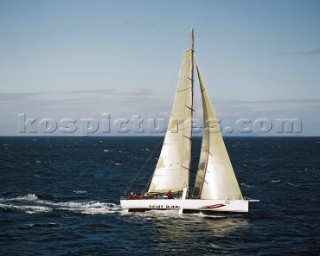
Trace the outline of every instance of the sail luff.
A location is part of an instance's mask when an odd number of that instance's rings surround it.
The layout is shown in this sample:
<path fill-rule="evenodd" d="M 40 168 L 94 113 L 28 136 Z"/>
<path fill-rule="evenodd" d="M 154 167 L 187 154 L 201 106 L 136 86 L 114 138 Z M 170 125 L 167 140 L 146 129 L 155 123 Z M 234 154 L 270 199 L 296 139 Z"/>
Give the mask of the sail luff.
<path fill-rule="evenodd" d="M 201 90 L 203 110 L 203 126 L 204 124 L 203 135 L 199 164 L 195 184 L 195 188 L 193 194 L 194 198 L 209 199 L 243 199 L 236 177 L 219 128 L 219 126 L 209 99 L 201 73 L 199 66 L 196 62 L 196 66 Z"/>

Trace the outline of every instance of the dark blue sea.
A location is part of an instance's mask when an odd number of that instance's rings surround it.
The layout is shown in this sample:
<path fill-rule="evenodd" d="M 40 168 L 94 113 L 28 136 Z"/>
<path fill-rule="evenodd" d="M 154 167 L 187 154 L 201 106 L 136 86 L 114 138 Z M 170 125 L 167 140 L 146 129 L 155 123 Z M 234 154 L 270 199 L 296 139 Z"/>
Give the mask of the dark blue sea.
<path fill-rule="evenodd" d="M 213 217 L 209 218 L 197 215 L 182 215 L 169 211 L 163 211 L 144 213 L 125 213 L 119 207 L 119 198 L 149 157 L 150 158 L 130 191 L 138 192 L 143 190 L 153 170 L 160 150 L 157 145 L 161 144 L 161 138 L 153 137 L 0 137 L 0 255 L 248 255 L 320 255 L 320 138 L 240 138 L 230 137 L 225 140 L 243 195 L 250 198 L 259 199 L 261 203 L 252 203 L 248 214 L 226 217 Z M 192 171 L 192 180 L 194 177 L 199 153 L 200 137 L 194 140 Z"/>

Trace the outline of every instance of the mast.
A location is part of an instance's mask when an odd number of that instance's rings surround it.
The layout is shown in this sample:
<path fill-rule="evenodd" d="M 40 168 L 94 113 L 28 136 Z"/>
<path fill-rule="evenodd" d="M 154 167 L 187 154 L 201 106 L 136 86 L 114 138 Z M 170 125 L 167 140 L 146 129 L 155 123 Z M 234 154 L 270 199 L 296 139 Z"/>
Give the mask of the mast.
<path fill-rule="evenodd" d="M 195 29 L 191 28 L 191 48 L 194 52 L 194 30 Z"/>
<path fill-rule="evenodd" d="M 193 99 L 193 92 L 195 91 L 193 89 L 195 89 L 193 88 L 194 87 L 194 29 L 193 28 L 191 28 L 191 86 L 192 86 L 192 99 Z M 192 104 L 193 104 L 193 100 L 192 100 Z M 192 106 L 193 107 L 193 105 Z M 193 118 L 191 117 L 191 118 Z"/>
<path fill-rule="evenodd" d="M 191 108 L 193 109 L 193 102 L 194 86 L 194 30 L 195 29 L 191 28 L 191 91 L 192 95 L 191 104 L 192 102 Z M 193 111 L 191 113 L 191 120 L 193 116 Z M 192 133 L 192 128 L 191 131 Z"/>
<path fill-rule="evenodd" d="M 191 120 L 190 143 L 190 156 L 192 153 L 192 134 L 193 116 L 193 112 L 194 88 L 194 28 L 191 28 L 191 116 Z M 186 188 L 182 196 L 182 199 L 185 199 L 189 194 L 189 188 L 190 187 Z M 189 175 L 189 180 L 190 178 L 190 173 Z M 191 159 L 191 156 L 190 157 Z"/>

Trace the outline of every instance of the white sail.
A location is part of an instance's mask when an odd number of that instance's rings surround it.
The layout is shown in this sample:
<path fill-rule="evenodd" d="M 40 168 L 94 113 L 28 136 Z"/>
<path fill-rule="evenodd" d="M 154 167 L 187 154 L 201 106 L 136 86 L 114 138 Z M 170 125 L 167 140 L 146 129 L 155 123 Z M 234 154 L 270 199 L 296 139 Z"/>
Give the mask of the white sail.
<path fill-rule="evenodd" d="M 193 98 L 192 94 L 193 80 L 193 49 L 189 49 L 184 52 L 180 69 L 180 73 L 173 107 L 161 153 L 149 187 L 148 193 L 164 193 L 170 190 L 173 192 L 182 191 L 184 187 L 189 187 L 189 175 L 191 152 L 192 112 Z"/>
<path fill-rule="evenodd" d="M 203 136 L 199 164 L 193 194 L 193 198 L 208 199 L 222 199 L 239 200 L 243 199 L 235 174 L 226 149 L 216 118 L 207 93 L 198 64 L 196 64 L 197 71 L 199 79 L 201 91 L 203 110 Z"/>

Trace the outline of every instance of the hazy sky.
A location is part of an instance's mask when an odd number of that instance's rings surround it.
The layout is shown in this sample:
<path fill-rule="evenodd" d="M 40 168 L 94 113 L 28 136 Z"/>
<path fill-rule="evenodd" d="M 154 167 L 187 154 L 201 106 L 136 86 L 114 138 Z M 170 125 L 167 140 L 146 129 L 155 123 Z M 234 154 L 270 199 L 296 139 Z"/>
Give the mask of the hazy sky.
<path fill-rule="evenodd" d="M 76 126 L 84 118 L 98 119 L 101 128 L 101 118 L 105 112 L 109 114 L 112 125 L 118 117 L 130 119 L 137 114 L 144 119 L 155 118 L 164 104 L 164 116 L 169 114 L 182 53 L 188 46 L 191 26 L 195 28 L 195 40 L 196 54 L 214 107 L 220 120 L 234 128 L 239 119 L 251 120 L 253 124 L 258 118 L 273 125 L 270 133 L 258 133 L 254 135 L 279 135 L 274 129 L 277 119 L 294 118 L 302 122 L 302 132 L 294 135 L 320 135 L 320 1 L 301 0 L 249 1 L 172 1 L 39 1 L 29 1 L 1 0 L 0 8 L 0 135 L 62 135 L 59 130 L 47 134 L 38 124 L 42 119 L 48 119 L 49 126 L 54 121 L 59 129 L 62 119 L 74 119 Z M 29 118 L 37 119 L 32 125 L 21 124 L 21 113 L 25 121 Z M 200 108 L 198 97 L 195 106 Z M 20 132 L 24 125 L 26 132 Z M 33 128 L 39 132 L 30 133 Z"/>

